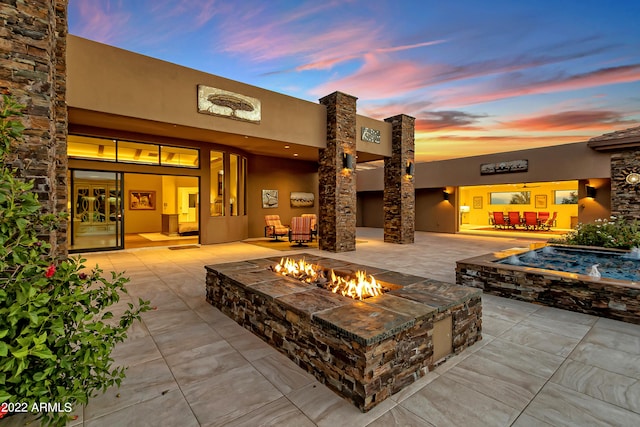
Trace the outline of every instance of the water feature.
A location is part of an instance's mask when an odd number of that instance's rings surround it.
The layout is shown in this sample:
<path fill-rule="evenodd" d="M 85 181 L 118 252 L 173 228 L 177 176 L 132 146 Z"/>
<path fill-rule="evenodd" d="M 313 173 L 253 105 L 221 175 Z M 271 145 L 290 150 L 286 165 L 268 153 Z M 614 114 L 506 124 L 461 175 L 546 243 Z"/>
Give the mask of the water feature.
<path fill-rule="evenodd" d="M 624 253 L 602 250 L 589 251 L 584 249 L 550 246 L 545 247 L 496 261 L 496 263 L 530 267 L 588 275 L 596 280 L 601 277 L 636 282 L 640 282 L 640 248 L 633 248 L 629 253 Z"/>

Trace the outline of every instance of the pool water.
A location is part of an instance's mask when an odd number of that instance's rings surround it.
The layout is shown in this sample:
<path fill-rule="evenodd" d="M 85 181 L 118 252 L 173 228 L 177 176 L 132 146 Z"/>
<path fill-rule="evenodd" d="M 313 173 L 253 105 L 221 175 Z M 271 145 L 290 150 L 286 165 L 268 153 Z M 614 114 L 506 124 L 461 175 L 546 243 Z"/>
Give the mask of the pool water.
<path fill-rule="evenodd" d="M 545 246 L 545 247 L 505 258 L 496 262 L 502 264 L 507 264 L 589 275 L 595 278 L 601 277 L 636 282 L 640 282 L 640 249 L 634 248 L 631 252 L 622 254 L 617 252 L 597 251 L 590 251 L 582 249 L 576 249 L 561 247 Z"/>

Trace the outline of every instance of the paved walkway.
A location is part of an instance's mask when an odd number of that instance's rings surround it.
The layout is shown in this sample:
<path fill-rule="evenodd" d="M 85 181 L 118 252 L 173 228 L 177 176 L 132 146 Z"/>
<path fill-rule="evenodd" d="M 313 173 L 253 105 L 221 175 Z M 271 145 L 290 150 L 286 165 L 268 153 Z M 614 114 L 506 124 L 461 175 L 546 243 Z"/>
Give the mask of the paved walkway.
<path fill-rule="evenodd" d="M 332 426 L 596 426 L 640 426 L 640 326 L 487 295 L 483 297 L 483 339 L 415 383 L 364 414 L 311 377 L 284 356 L 227 318 L 204 300 L 205 265 L 288 253 L 239 242 L 179 250 L 152 248 L 87 255 L 89 267 L 98 263 L 103 270 L 125 270 L 131 281 L 128 287 L 132 299 L 148 298 L 157 309 L 143 314 L 143 322 L 134 326 L 127 341 L 115 349 L 115 363 L 130 366 L 122 386 L 93 399 L 72 425 L 99 426 Z M 321 255 L 452 282 L 456 260 L 513 247 L 527 246 L 532 240 L 425 233 L 417 232 L 415 245 L 384 244 L 381 229 L 358 229 L 358 243 L 356 252 Z M 12 416 L 0 425 L 24 425 L 24 419 Z"/>

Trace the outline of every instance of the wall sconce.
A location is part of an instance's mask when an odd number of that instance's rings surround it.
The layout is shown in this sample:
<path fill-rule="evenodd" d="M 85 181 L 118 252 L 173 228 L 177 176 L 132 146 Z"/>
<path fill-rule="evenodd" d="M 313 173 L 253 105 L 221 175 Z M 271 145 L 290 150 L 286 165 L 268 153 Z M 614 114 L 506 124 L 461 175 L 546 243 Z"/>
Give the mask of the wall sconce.
<path fill-rule="evenodd" d="M 588 185 L 586 185 L 586 196 L 590 198 L 595 198 L 596 196 L 596 188 L 592 186 Z"/>
<path fill-rule="evenodd" d="M 343 169 L 346 169 L 353 170 L 354 166 L 354 160 L 352 155 L 344 152 L 343 157 Z"/>
<path fill-rule="evenodd" d="M 406 170 L 406 175 L 410 178 L 414 175 L 414 171 L 415 167 L 413 162 L 408 161 L 407 163 Z"/>
<path fill-rule="evenodd" d="M 448 201 L 449 199 L 450 194 L 446 191 L 443 191 L 443 199 L 444 201 Z"/>

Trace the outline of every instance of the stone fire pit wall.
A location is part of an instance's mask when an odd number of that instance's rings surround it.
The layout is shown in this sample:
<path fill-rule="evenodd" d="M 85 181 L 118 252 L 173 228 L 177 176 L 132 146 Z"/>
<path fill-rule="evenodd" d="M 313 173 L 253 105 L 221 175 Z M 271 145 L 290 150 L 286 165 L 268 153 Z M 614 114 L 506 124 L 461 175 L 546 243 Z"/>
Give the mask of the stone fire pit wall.
<path fill-rule="evenodd" d="M 401 273 L 305 254 L 294 256 L 345 275 L 362 269 L 394 290 L 377 297 L 357 301 L 273 272 L 268 268 L 280 261 L 280 257 L 268 258 L 206 266 L 206 298 L 209 303 L 280 351 L 327 386 L 365 412 L 385 399 L 413 382 L 449 358 L 481 339 L 481 291 Z"/>

